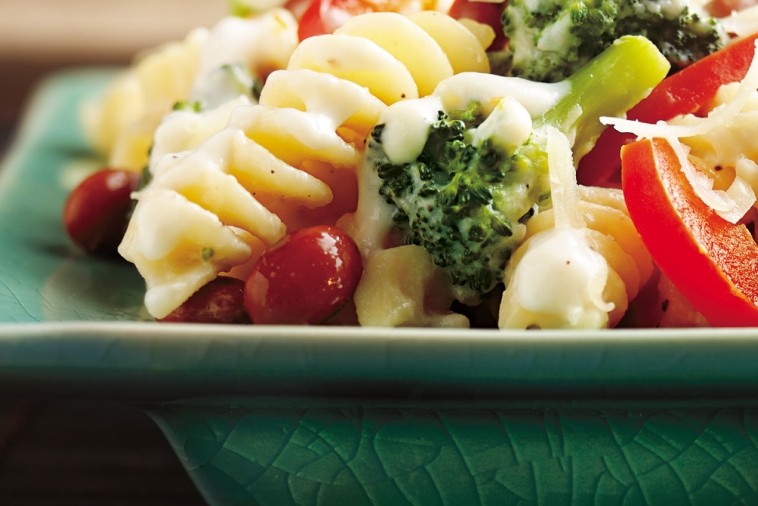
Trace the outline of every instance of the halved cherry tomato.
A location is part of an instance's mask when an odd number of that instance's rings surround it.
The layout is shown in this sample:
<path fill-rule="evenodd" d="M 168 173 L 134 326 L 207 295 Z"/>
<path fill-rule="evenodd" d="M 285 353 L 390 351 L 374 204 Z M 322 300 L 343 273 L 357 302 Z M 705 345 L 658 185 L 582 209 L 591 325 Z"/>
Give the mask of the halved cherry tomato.
<path fill-rule="evenodd" d="M 660 269 L 711 325 L 723 327 L 746 326 L 758 326 L 758 246 L 745 225 L 734 225 L 721 218 L 697 196 L 681 168 L 679 160 L 670 144 L 662 139 L 636 141 L 623 147 L 621 151 L 622 169 L 622 186 L 629 213 L 640 235 Z"/>
<path fill-rule="evenodd" d="M 131 194 L 139 185 L 140 175 L 132 171 L 116 169 L 103 169 L 94 173 L 81 182 L 69 195 L 63 208 L 63 222 L 68 235 L 79 247 L 90 253 L 115 256 L 117 248 L 123 237 L 128 221 L 128 215 L 131 208 Z"/>
<path fill-rule="evenodd" d="M 661 120 L 668 120 L 678 115 L 702 113 L 708 110 L 719 88 L 725 84 L 741 81 L 745 76 L 753 58 L 757 34 L 736 42 L 696 62 L 682 70 L 668 77 L 655 87 L 649 95 L 628 111 L 627 118 L 652 123 Z M 634 135 L 619 132 L 611 127 L 604 130 L 593 149 L 580 160 L 577 177 L 580 184 L 598 186 L 606 185 L 618 175 L 621 165 L 619 150 L 625 144 L 634 140 Z"/>
<path fill-rule="evenodd" d="M 294 232 L 263 254 L 254 267 L 245 285 L 244 303 L 254 324 L 319 324 L 335 313 L 351 299 L 356 289 L 363 270 L 361 254 L 352 238 L 339 228 L 331 226 L 315 226 Z"/>

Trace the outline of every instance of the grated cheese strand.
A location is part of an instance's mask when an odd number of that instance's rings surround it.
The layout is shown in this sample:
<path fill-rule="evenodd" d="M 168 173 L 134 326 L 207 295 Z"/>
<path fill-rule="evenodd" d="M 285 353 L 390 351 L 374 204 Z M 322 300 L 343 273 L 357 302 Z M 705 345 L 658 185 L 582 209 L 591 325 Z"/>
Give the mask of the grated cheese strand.
<path fill-rule="evenodd" d="M 576 177 L 576 172 L 574 167 L 571 148 L 568 140 L 565 135 L 553 127 L 548 127 L 547 134 L 547 151 L 552 204 L 555 218 L 555 227 L 582 228 L 586 225 L 579 211 L 579 198 Z"/>
<path fill-rule="evenodd" d="M 697 196 L 723 218 L 731 223 L 737 223 L 750 209 L 756 201 L 755 193 L 752 187 L 738 175 L 726 191 L 713 189 L 714 184 L 713 180 L 696 169 L 688 160 L 688 151 L 679 139 L 707 135 L 711 132 L 737 126 L 742 112 L 748 102 L 753 98 L 758 87 L 758 41 L 756 41 L 754 54 L 749 68 L 732 100 L 715 108 L 704 118 L 693 118 L 694 122 L 684 125 L 673 125 L 663 121 L 648 123 L 623 118 L 601 117 L 601 123 L 612 126 L 620 132 L 633 134 L 640 138 L 665 138 L 673 148 L 679 160 L 680 165 Z"/>

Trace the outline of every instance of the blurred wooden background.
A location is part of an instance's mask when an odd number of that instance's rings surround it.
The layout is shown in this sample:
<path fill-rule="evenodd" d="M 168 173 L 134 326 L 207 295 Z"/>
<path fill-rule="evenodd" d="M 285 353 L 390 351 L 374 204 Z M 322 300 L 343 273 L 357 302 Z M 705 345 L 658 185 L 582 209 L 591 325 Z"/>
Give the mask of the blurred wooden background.
<path fill-rule="evenodd" d="M 104 401 L 19 399 L 0 398 L 0 506 L 17 506 L 202 505 L 203 501 L 157 426 L 137 407 Z M 211 26 L 227 12 L 227 0 L 0 0 L 0 158 L 11 141 L 29 95 L 40 80 L 52 72 L 68 67 L 128 64 L 136 52 L 167 41 L 181 39 L 195 26 Z"/>
<path fill-rule="evenodd" d="M 74 400 L 4 399 L 0 403 L 0 505 L 8 506 L 202 506 L 204 501 L 156 424 L 136 406 L 105 401 Z"/>
<path fill-rule="evenodd" d="M 0 0 L 0 142 L 0 150 L 5 145 L 31 91 L 37 82 L 47 74 L 61 68 L 86 65 L 111 65 L 128 64 L 135 53 L 167 41 L 181 39 L 195 26 L 211 26 L 227 12 L 227 0 Z"/>

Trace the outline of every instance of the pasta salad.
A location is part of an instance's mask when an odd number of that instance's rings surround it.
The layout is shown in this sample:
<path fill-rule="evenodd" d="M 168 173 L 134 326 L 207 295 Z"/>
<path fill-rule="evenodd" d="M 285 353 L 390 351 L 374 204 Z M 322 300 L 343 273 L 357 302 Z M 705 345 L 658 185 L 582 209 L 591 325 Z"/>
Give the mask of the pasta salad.
<path fill-rule="evenodd" d="M 757 123 L 758 105 L 758 6 L 645 0 L 560 3 L 552 0 L 507 2 L 384 0 L 292 0 L 286 3 L 234 0 L 227 18 L 141 55 L 81 111 L 86 133 L 107 167 L 91 175 L 72 191 L 62 212 L 66 229 L 73 242 L 92 254 L 116 255 L 133 264 L 146 283 L 144 307 L 155 320 L 210 323 L 305 324 L 521 329 L 704 326 L 758 326 L 758 246 L 756 242 L 758 175 Z"/>

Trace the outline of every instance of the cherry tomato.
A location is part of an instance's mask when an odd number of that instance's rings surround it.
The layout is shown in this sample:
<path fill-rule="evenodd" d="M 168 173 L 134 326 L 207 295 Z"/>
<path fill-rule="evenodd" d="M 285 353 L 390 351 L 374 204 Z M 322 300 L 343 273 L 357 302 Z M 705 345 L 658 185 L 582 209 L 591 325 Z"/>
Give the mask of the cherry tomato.
<path fill-rule="evenodd" d="M 116 169 L 103 169 L 94 173 L 81 182 L 69 195 L 63 210 L 63 220 L 66 231 L 75 244 L 90 253 L 106 255 L 115 255 L 128 223 L 128 215 L 131 208 L 131 193 L 138 187 L 140 175 L 132 171 Z"/>
<path fill-rule="evenodd" d="M 262 255 L 246 282 L 245 291 L 245 305 L 253 322 L 259 324 L 319 324 L 332 315 L 351 299 L 362 274 L 362 260 L 359 250 L 351 237 L 337 227 L 329 226 L 315 226 L 294 232 Z"/>
<path fill-rule="evenodd" d="M 194 294 L 178 308 L 159 321 L 166 322 L 240 324 L 251 322 L 244 306 L 244 281 L 229 277 L 218 277 L 204 286 Z"/>

